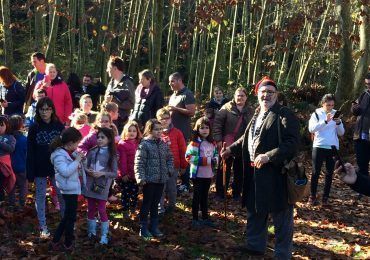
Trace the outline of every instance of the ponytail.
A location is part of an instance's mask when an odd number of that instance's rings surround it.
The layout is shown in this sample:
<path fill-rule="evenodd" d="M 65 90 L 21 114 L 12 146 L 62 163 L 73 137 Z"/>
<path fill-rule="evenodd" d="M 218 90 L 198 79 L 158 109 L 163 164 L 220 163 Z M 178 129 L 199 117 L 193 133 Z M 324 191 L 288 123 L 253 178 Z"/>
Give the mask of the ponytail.
<path fill-rule="evenodd" d="M 51 143 L 49 146 L 51 151 L 52 152 L 53 152 L 57 149 L 70 142 L 74 143 L 80 141 L 82 138 L 82 134 L 77 129 L 73 127 L 70 127 L 62 131 L 61 135 L 56 137 Z"/>

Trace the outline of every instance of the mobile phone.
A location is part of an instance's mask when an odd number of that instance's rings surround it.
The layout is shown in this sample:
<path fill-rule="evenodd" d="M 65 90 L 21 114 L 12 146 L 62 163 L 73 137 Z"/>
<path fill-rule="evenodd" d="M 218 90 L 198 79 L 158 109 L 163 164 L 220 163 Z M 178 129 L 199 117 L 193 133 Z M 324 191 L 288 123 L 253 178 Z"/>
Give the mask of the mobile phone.
<path fill-rule="evenodd" d="M 342 167 L 342 171 L 346 172 L 343 161 L 342 160 L 337 149 L 335 145 L 333 145 L 331 146 L 332 150 L 333 156 L 334 161 L 339 161 L 340 166 Z"/>
<path fill-rule="evenodd" d="M 334 115 L 333 118 L 336 118 L 334 119 L 341 117 L 339 116 L 343 113 L 339 110 L 337 110 Z"/>

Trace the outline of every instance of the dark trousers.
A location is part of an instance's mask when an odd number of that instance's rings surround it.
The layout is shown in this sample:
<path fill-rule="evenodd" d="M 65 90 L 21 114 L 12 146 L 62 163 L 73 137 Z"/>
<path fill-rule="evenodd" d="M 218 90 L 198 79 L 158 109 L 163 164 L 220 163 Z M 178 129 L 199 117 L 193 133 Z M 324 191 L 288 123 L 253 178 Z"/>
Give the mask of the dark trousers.
<path fill-rule="evenodd" d="M 332 181 L 335 162 L 334 162 L 332 150 L 328 149 L 313 147 L 312 154 L 312 166 L 311 189 L 311 194 L 312 196 L 316 196 L 317 192 L 318 181 L 320 176 L 321 169 L 324 161 L 325 161 L 326 167 L 325 183 L 323 197 L 328 199 L 330 191 L 332 182 Z"/>
<path fill-rule="evenodd" d="M 138 186 L 135 180 L 130 180 L 126 182 L 121 181 L 120 183 L 121 191 L 121 197 L 123 209 L 124 211 L 129 210 L 133 210 L 135 209 L 137 205 L 138 195 Z"/>
<path fill-rule="evenodd" d="M 367 175 L 369 174 L 369 170 L 370 152 L 370 141 L 364 140 L 355 140 L 355 146 L 356 158 L 359 169 L 359 174 Z"/>
<path fill-rule="evenodd" d="M 212 178 L 196 178 L 194 179 L 193 180 L 193 191 L 192 210 L 193 220 L 198 220 L 198 216 L 199 208 L 199 206 L 202 212 L 202 219 L 207 219 L 208 217 L 208 195 L 211 183 Z"/>
<path fill-rule="evenodd" d="M 0 172 L 0 201 L 4 201 L 5 195 L 5 190 L 3 184 L 4 186 L 4 182 L 5 178 L 4 175 Z"/>
<path fill-rule="evenodd" d="M 74 239 L 74 224 L 76 220 L 77 209 L 78 201 L 78 195 L 74 194 L 62 194 L 65 204 L 65 208 L 64 215 L 56 230 L 53 238 L 53 242 L 55 243 L 59 242 L 64 232 L 65 240 L 65 246 L 69 247 L 72 243 Z"/>
<path fill-rule="evenodd" d="M 164 183 L 148 183 L 143 186 L 142 192 L 143 190 L 143 200 L 140 212 L 140 222 L 147 222 L 149 213 L 150 213 L 150 217 L 152 221 L 152 219 L 157 219 L 158 217 L 158 205 L 160 201 L 163 191 L 164 187 Z"/>
<path fill-rule="evenodd" d="M 292 250 L 293 228 L 293 206 L 289 204 L 289 207 L 285 210 L 270 213 L 272 218 L 275 231 L 275 259 L 291 259 Z M 248 249 L 263 253 L 265 252 L 266 247 L 267 243 L 267 239 L 268 219 L 269 213 L 259 213 L 247 212 L 247 220 L 246 237 L 247 241 L 246 245 Z"/>
<path fill-rule="evenodd" d="M 234 158 L 231 157 L 226 160 L 225 159 L 226 167 L 226 190 L 228 189 L 230 180 L 231 172 L 232 171 L 233 171 L 234 177 L 232 185 L 232 190 L 233 198 L 239 198 L 241 194 L 243 185 L 243 172 L 242 159 L 238 157 L 234 159 Z M 223 177 L 223 169 L 222 165 L 220 166 L 217 172 L 216 181 L 216 194 L 220 197 L 224 198 Z"/>

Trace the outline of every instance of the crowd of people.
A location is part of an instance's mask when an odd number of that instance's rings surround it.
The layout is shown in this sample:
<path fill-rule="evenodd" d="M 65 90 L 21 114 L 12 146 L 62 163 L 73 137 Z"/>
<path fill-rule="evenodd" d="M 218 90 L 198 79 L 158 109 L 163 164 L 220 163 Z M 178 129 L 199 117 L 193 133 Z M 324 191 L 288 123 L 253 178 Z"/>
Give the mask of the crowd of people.
<path fill-rule="evenodd" d="M 109 244 L 109 220 L 106 203 L 118 199 L 113 184 L 119 187 L 122 210 L 125 217 L 136 214 L 140 186 L 143 196 L 139 213 L 140 229 L 139 235 L 145 239 L 164 236 L 159 227 L 160 214 L 171 214 L 176 208 L 177 192 L 189 192 L 191 179 L 193 193 L 191 226 L 195 229 L 217 225 L 208 214 L 208 199 L 212 178 L 216 175 L 216 200 L 224 200 L 232 174 L 232 198 L 247 207 L 246 244 L 240 249 L 254 255 L 263 255 L 266 249 L 267 237 L 267 221 L 271 215 L 275 229 L 275 257 L 279 259 L 290 259 L 292 252 L 293 224 L 293 205 L 288 203 L 286 175 L 280 174 L 284 162 L 294 157 L 298 151 L 300 138 L 299 120 L 278 94 L 278 87 L 272 79 L 264 77 L 254 87 L 258 102 L 256 109 L 247 100 L 248 92 L 243 86 L 236 89 L 231 100 L 226 98 L 221 87 L 214 87 L 214 96 L 206 105 L 203 115 L 192 123 L 196 110 L 196 102 L 193 93 L 185 85 L 183 77 L 178 71 L 169 76 L 169 84 L 173 92 L 166 105 L 163 94 L 150 69 L 139 72 L 139 85 L 135 88 L 132 78 L 125 74 L 124 62 L 121 58 L 112 56 L 107 63 L 107 72 L 111 79 L 106 88 L 99 82 L 94 84 L 92 76 L 85 74 L 81 84 L 78 75 L 71 73 L 66 84 L 54 64 L 46 63 L 43 53 L 33 53 L 30 58 L 34 68 L 28 76 L 24 88 L 8 67 L 0 66 L 0 102 L 2 109 L 0 120 L 0 168 L 1 200 L 4 200 L 4 190 L 8 195 L 7 210 L 21 210 L 25 206 L 29 183 L 34 183 L 35 203 L 41 238 L 50 237 L 45 211 L 47 190 L 50 185 L 53 204 L 60 210 L 61 220 L 53 235 L 50 250 L 73 250 L 74 228 L 79 200 L 87 200 L 87 235 L 90 240 L 97 237 L 97 222 L 100 227 L 100 244 Z M 323 162 L 327 167 L 322 203 L 323 207 L 330 203 L 330 191 L 335 165 L 333 147 L 339 149 L 339 136 L 343 135 L 345 130 L 339 111 L 334 109 L 335 95 L 327 94 L 322 98 L 321 105 L 312 114 L 308 124 L 313 139 L 312 158 L 311 193 L 309 203 L 314 206 L 319 204 L 317 188 Z M 336 167 L 342 179 L 357 191 L 368 195 L 369 134 L 370 122 L 370 73 L 365 80 L 367 88 L 352 105 L 352 113 L 357 116 L 355 135 L 355 148 L 359 170 L 356 175 L 353 166 L 348 164 Z M 3 202 L 0 213 L 6 209 Z"/>

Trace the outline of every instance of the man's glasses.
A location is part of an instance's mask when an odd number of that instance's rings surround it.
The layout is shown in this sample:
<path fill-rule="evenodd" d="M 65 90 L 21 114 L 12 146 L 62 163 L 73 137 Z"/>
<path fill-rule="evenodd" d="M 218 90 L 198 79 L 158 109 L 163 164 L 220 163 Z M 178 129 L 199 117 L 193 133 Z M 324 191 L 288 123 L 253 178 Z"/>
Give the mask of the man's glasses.
<path fill-rule="evenodd" d="M 276 91 L 264 90 L 260 91 L 259 92 L 265 95 L 272 95 L 276 93 Z"/>

